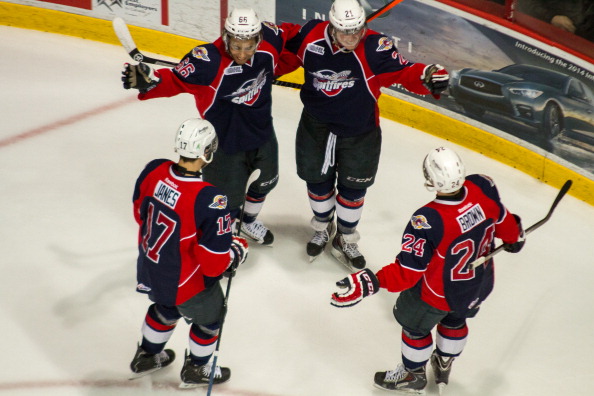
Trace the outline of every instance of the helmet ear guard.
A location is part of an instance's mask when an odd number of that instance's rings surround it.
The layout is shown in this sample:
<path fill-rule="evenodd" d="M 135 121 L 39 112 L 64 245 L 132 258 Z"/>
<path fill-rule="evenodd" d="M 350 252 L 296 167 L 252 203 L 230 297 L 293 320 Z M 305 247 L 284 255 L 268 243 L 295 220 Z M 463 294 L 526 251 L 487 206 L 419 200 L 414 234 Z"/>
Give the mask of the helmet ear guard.
<path fill-rule="evenodd" d="M 465 166 L 457 153 L 450 149 L 442 147 L 433 150 L 427 155 L 423 161 L 423 172 L 425 180 L 425 187 L 430 191 L 435 191 L 439 193 L 452 193 L 460 190 L 463 186 L 465 180 L 466 174 Z"/>
<path fill-rule="evenodd" d="M 175 135 L 175 144 L 174 149 L 176 153 L 183 157 L 193 159 L 201 159 L 208 164 L 212 161 L 214 154 L 218 148 L 218 138 L 215 129 L 209 121 L 197 118 L 192 118 L 183 122 L 178 129 Z"/>

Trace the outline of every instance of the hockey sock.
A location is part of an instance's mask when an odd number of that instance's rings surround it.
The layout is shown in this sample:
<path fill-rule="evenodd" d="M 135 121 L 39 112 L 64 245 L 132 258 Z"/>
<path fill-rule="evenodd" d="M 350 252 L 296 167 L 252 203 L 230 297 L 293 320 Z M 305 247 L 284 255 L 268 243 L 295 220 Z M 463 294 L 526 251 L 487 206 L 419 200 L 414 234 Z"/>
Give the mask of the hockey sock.
<path fill-rule="evenodd" d="M 322 222 L 332 219 L 336 204 L 334 183 L 331 179 L 329 181 L 321 183 L 307 183 L 308 195 L 310 205 L 316 219 Z"/>
<path fill-rule="evenodd" d="M 256 218 L 260 212 L 262 208 L 267 195 L 255 192 L 250 190 L 246 195 L 244 217 L 243 221 L 246 223 L 252 223 Z"/>
<path fill-rule="evenodd" d="M 348 234 L 353 232 L 357 226 L 362 214 L 366 189 L 353 189 L 345 187 L 339 184 L 338 187 L 338 194 L 336 198 L 336 210 L 338 231 L 343 234 Z"/>
<path fill-rule="evenodd" d="M 175 307 L 169 307 L 153 304 L 148 309 L 146 316 L 141 329 L 143 337 L 141 346 L 145 352 L 152 354 L 156 354 L 161 352 L 172 335 L 178 320 L 181 316 Z"/>
<path fill-rule="evenodd" d="M 433 342 L 431 332 L 427 335 L 416 335 L 404 330 L 402 332 L 402 342 L 401 346 L 402 358 L 402 362 L 407 369 L 412 370 L 425 366 L 431 355 L 433 347 Z"/>
<path fill-rule="evenodd" d="M 466 343 L 468 335 L 468 328 L 466 324 L 464 324 L 457 328 L 450 328 L 440 323 L 437 326 L 437 332 L 436 343 L 438 355 L 456 357 L 462 353 Z"/>
<path fill-rule="evenodd" d="M 215 349 L 220 327 L 220 324 L 200 325 L 192 324 L 189 336 L 190 356 L 194 364 L 199 365 L 203 365 L 208 362 Z"/>

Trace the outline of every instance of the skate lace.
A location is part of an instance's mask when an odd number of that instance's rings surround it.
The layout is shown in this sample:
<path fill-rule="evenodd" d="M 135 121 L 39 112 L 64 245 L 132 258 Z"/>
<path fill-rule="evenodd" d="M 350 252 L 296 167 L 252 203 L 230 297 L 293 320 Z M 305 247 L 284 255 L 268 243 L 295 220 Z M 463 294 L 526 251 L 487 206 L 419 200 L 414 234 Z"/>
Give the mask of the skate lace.
<path fill-rule="evenodd" d="M 155 355 L 154 356 L 155 361 L 157 364 L 161 364 L 168 361 L 169 360 L 169 356 L 165 351 L 161 351 L 161 352 Z"/>
<path fill-rule="evenodd" d="M 395 370 L 387 371 L 386 374 L 384 381 L 387 382 L 397 382 L 405 378 L 408 374 L 408 372 L 403 365 L 400 364 Z"/>
<path fill-rule="evenodd" d="M 202 366 L 201 367 L 201 374 L 206 377 L 210 377 L 211 372 L 212 368 L 212 364 L 206 364 Z M 215 369 L 214 376 L 216 378 L 221 378 L 222 375 L 220 366 L 217 365 Z"/>
<path fill-rule="evenodd" d="M 345 242 L 343 238 L 341 236 L 341 247 L 344 253 L 351 259 L 352 259 L 356 257 L 362 256 L 358 249 L 358 245 L 355 243 L 349 243 Z"/>
<path fill-rule="evenodd" d="M 263 240 L 268 230 L 261 221 L 256 220 L 251 223 L 242 223 L 242 230 L 251 237 L 258 240 Z"/>
<path fill-rule="evenodd" d="M 317 245 L 322 246 L 326 244 L 329 241 L 330 237 L 326 229 L 322 231 L 316 231 L 310 242 Z"/>

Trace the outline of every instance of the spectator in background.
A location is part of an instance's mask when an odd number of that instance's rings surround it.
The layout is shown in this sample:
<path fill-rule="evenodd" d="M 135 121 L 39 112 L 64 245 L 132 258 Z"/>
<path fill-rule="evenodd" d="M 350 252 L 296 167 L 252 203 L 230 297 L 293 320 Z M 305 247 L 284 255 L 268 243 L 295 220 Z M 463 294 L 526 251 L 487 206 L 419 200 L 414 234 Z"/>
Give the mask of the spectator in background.
<path fill-rule="evenodd" d="M 594 42 L 594 0 L 517 0 L 517 10 L 521 12 L 544 21 L 564 30 L 585 38 Z"/>

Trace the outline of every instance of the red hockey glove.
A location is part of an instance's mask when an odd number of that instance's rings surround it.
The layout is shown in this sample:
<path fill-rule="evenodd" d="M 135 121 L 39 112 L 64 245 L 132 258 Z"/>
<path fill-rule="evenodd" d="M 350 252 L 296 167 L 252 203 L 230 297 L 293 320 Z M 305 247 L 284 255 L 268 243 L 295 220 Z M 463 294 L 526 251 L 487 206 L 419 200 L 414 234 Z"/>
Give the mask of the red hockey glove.
<path fill-rule="evenodd" d="M 138 65 L 132 65 L 125 63 L 121 79 L 123 83 L 123 88 L 128 89 L 132 88 L 137 89 L 142 93 L 145 93 L 158 85 L 161 79 L 156 78 L 153 69 L 149 66 L 143 63 L 139 63 Z"/>
<path fill-rule="evenodd" d="M 440 93 L 445 90 L 448 86 L 449 82 L 449 74 L 442 65 L 436 64 L 432 64 L 426 66 L 421 77 L 421 79 L 427 88 L 436 99 L 440 99 Z"/>
<path fill-rule="evenodd" d="M 234 236 L 230 248 L 230 254 L 231 258 L 230 263 L 224 274 L 225 277 L 233 277 L 237 268 L 240 264 L 244 263 L 247 258 L 248 252 L 248 244 L 246 238 L 238 237 Z"/>
<path fill-rule="evenodd" d="M 350 307 L 357 304 L 364 298 L 373 295 L 379 291 L 379 281 L 374 273 L 367 268 L 366 268 L 358 272 L 350 274 L 349 276 L 336 283 L 337 286 L 341 288 L 346 288 L 347 290 L 341 293 L 334 292 L 331 298 L 331 305 L 338 307 Z"/>
<path fill-rule="evenodd" d="M 518 240 L 515 242 L 510 244 L 506 243 L 503 246 L 504 250 L 511 253 L 518 253 L 523 247 L 525 243 L 525 234 L 524 230 L 522 226 L 521 219 L 519 216 L 514 214 L 514 218 L 515 218 L 519 228 L 520 232 Z"/>

